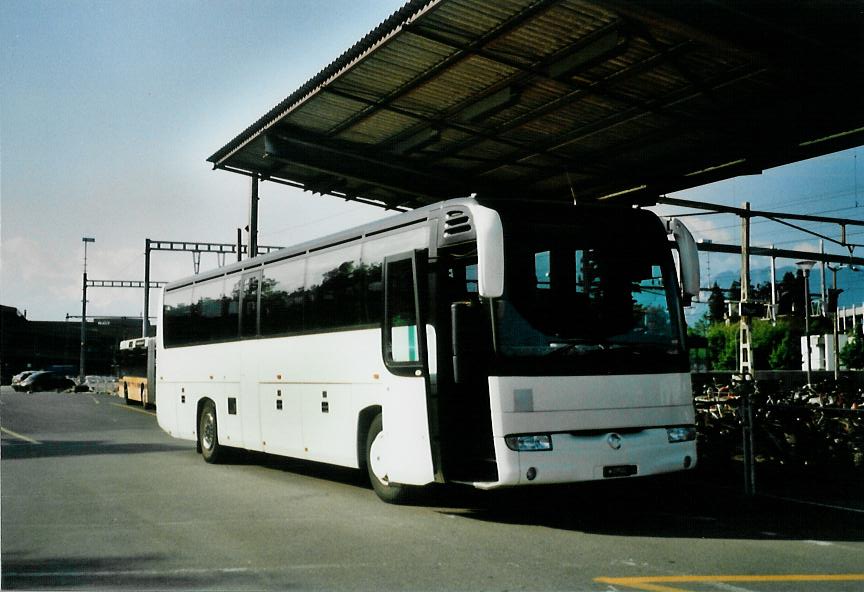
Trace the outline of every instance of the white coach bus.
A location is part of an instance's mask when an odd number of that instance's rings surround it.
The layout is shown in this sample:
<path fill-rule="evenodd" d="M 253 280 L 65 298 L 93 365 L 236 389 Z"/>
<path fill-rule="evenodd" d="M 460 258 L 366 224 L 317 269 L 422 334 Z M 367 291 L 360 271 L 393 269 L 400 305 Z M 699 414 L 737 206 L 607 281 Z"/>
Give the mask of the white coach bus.
<path fill-rule="evenodd" d="M 698 259 L 692 237 L 676 220 L 666 228 L 652 212 L 629 208 L 569 207 L 515 210 L 493 209 L 472 199 L 450 200 L 172 283 L 164 287 L 157 355 L 158 424 L 172 436 L 196 440 L 206 462 L 220 462 L 229 446 L 367 470 L 375 492 L 387 502 L 403 501 L 407 487 L 440 482 L 461 482 L 484 488 L 635 477 L 691 469 L 696 463 L 695 426 L 681 299 L 698 288 Z M 674 265 L 681 263 L 682 291 Z"/>

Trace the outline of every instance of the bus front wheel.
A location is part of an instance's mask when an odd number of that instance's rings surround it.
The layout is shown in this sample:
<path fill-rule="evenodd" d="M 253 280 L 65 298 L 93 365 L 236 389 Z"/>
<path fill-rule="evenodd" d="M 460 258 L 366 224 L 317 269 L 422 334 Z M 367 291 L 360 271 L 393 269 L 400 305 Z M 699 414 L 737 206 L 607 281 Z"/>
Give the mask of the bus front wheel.
<path fill-rule="evenodd" d="M 370 482 L 375 492 L 382 501 L 389 503 L 398 504 L 406 501 L 408 491 L 405 485 L 394 483 L 389 480 L 384 443 L 386 435 L 383 429 L 383 422 L 382 417 L 379 413 L 373 420 L 367 433 L 366 444 L 366 466 Z"/>
<path fill-rule="evenodd" d="M 224 453 L 223 448 L 219 443 L 218 439 L 217 420 L 215 404 L 211 401 L 206 401 L 202 409 L 198 424 L 198 442 L 203 457 L 206 462 L 213 464 L 221 462 Z"/>

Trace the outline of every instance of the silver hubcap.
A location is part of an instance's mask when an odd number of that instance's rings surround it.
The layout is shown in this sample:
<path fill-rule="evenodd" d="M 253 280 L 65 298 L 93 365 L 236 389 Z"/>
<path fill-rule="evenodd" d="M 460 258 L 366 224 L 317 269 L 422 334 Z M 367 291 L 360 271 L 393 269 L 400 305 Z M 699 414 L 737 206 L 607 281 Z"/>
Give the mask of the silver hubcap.
<path fill-rule="evenodd" d="M 213 447 L 215 431 L 214 428 L 214 418 L 212 412 L 206 412 L 203 419 L 202 426 L 202 446 L 208 450 Z"/>
<path fill-rule="evenodd" d="M 376 479 L 383 484 L 388 485 L 389 479 L 384 459 L 384 431 L 377 433 L 370 447 L 370 456 L 369 461 L 371 470 Z"/>

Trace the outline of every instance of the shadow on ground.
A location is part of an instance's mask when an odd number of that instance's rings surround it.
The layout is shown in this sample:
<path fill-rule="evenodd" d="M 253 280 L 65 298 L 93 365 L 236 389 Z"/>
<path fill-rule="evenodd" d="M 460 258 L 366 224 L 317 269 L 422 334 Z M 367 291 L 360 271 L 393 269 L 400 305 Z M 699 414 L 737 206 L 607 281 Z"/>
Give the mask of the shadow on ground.
<path fill-rule="evenodd" d="M 864 541 L 864 513 L 787 500 L 761 494 L 751 498 L 743 495 L 732 483 L 718 484 L 696 474 L 617 482 L 591 483 L 567 486 L 492 492 L 484 499 L 472 491 L 430 499 L 441 504 L 440 512 L 488 522 L 537 525 L 552 528 L 618 536 L 719 539 Z M 470 503 L 452 503 L 463 500 Z"/>
<path fill-rule="evenodd" d="M 0 456 L 4 460 L 10 460 L 55 457 L 67 457 L 93 455 L 134 454 L 188 450 L 195 444 L 120 443 L 96 440 L 58 441 L 44 441 L 37 444 L 10 439 L 3 439 Z"/>
<path fill-rule="evenodd" d="M 487 522 L 544 526 L 550 528 L 620 536 L 770 540 L 807 540 L 864 541 L 864 511 L 856 509 L 861 484 L 838 479 L 818 483 L 815 475 L 759 472 L 759 493 L 753 498 L 743 495 L 743 479 L 737 467 L 711 467 L 684 474 L 638 479 L 483 491 L 467 486 L 435 485 L 414 490 L 409 501 L 411 505 L 427 507 L 443 514 Z M 361 471 L 257 453 L 238 452 L 230 459 L 233 464 L 256 465 L 304 476 L 341 482 L 367 491 L 369 496 L 375 496 Z M 837 504 L 836 508 L 812 498 L 813 491 L 833 492 L 830 500 Z"/>
<path fill-rule="evenodd" d="M 2 556 L 2 589 L 37 590 L 69 590 L 73 589 L 136 590 L 201 589 L 217 587 L 231 589 L 249 588 L 251 574 L 242 570 L 222 570 L 180 568 L 174 569 L 164 567 L 168 557 L 156 554 L 145 556 L 109 558 L 78 557 L 62 558 L 41 558 L 31 561 L 21 554 L 9 553 Z"/>

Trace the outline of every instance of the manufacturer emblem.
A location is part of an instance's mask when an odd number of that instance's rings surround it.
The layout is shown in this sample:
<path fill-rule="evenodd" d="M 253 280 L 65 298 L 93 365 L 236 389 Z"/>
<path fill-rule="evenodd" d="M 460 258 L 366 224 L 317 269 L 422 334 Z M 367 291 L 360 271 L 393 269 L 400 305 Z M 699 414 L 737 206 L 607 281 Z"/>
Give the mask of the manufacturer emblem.
<path fill-rule="evenodd" d="M 610 447 L 614 450 L 620 449 L 622 445 L 622 438 L 619 434 L 615 433 L 611 433 L 607 438 L 607 442 Z"/>

